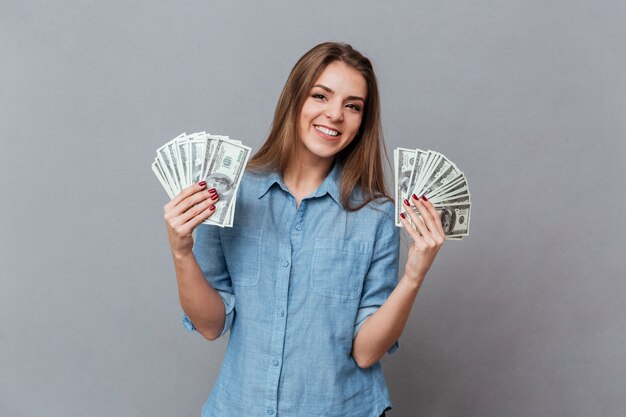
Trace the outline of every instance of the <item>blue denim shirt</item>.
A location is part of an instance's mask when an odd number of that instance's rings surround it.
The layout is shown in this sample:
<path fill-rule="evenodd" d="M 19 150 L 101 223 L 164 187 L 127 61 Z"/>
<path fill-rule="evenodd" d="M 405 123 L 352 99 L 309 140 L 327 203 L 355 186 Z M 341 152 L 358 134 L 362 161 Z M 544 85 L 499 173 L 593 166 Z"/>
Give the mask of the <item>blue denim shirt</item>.
<path fill-rule="evenodd" d="M 393 222 L 393 202 L 372 203 L 355 212 L 345 211 L 341 203 L 339 186 L 340 166 L 336 164 L 317 191 L 303 199 L 299 208 L 278 173 L 256 174 L 246 171 L 239 188 L 234 226 L 229 228 L 202 225 L 198 227 L 194 249 L 195 256 L 207 280 L 220 294 L 225 304 L 226 318 L 222 336 L 230 329 L 230 338 L 220 373 L 202 410 L 202 417 L 379 417 L 384 410 L 392 407 L 380 362 L 366 369 L 359 368 L 351 354 L 353 340 L 364 321 L 382 305 L 397 284 L 399 233 Z M 195 330 L 188 317 L 183 314 L 183 322 L 189 331 Z M 394 353 L 398 347 L 397 341 L 387 352 Z"/>

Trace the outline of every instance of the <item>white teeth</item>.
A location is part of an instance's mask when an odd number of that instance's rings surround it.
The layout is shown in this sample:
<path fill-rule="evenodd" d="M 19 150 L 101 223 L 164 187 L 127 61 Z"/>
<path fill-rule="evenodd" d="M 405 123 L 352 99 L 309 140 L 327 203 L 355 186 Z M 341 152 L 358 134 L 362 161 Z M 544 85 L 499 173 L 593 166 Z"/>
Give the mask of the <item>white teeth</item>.
<path fill-rule="evenodd" d="M 339 135 L 339 132 L 334 130 L 329 129 L 324 127 L 319 126 L 315 126 L 316 129 L 321 132 L 331 136 L 335 136 Z"/>

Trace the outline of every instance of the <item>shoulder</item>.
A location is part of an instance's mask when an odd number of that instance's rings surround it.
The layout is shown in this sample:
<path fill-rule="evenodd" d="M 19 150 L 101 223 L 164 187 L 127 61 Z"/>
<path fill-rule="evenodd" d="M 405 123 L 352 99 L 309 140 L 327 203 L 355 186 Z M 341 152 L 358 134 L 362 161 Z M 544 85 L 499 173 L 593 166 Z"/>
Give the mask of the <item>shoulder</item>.
<path fill-rule="evenodd" d="M 252 198 L 255 200 L 262 196 L 271 186 L 274 181 L 275 183 L 276 174 L 272 172 L 256 172 L 245 170 L 237 191 L 237 200 L 239 205 L 239 201 L 249 200 Z"/>
<path fill-rule="evenodd" d="M 379 198 L 365 205 L 364 209 L 368 210 L 371 216 L 375 216 L 377 220 L 378 231 L 377 233 L 378 237 L 382 234 L 396 234 L 397 230 L 395 226 L 395 205 L 393 201 L 387 198 Z"/>
<path fill-rule="evenodd" d="M 262 172 L 256 172 L 245 170 L 240 183 L 239 189 L 245 189 L 251 191 L 255 189 L 259 189 L 268 182 L 269 178 L 271 174 Z"/>
<path fill-rule="evenodd" d="M 355 211 L 347 211 L 349 217 L 352 217 L 360 226 L 370 231 L 372 238 L 377 239 L 386 236 L 392 237 L 398 235 L 398 229 L 395 225 L 395 205 L 392 199 L 381 197 L 369 202 L 361 208 Z M 354 205 L 358 205 L 359 201 L 358 197 L 352 201 Z"/>
<path fill-rule="evenodd" d="M 392 199 L 385 197 L 378 197 L 368 203 L 356 212 L 374 219 L 384 222 L 389 222 L 394 223 L 395 211 L 395 205 Z M 365 198 L 364 194 L 358 186 L 353 192 L 351 198 L 351 203 L 358 206 Z"/>

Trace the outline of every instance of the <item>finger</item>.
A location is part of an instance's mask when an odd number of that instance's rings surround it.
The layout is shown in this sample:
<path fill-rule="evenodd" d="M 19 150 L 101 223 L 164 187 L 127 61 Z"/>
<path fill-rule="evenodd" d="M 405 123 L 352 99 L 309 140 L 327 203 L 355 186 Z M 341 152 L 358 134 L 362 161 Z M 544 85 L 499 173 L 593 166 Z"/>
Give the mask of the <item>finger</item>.
<path fill-rule="evenodd" d="M 441 221 L 441 217 L 439 213 L 432 203 L 423 196 L 424 201 L 423 204 L 429 211 L 433 217 L 436 228 L 436 235 L 433 230 L 433 232 L 438 243 L 442 244 L 445 239 L 445 232 Z"/>
<path fill-rule="evenodd" d="M 186 223 L 178 228 L 179 232 L 185 235 L 190 235 L 195 228 L 201 223 L 211 216 L 215 211 L 215 205 L 210 205 L 210 206 L 191 219 Z"/>
<path fill-rule="evenodd" d="M 186 212 L 196 205 L 208 199 L 214 198 L 218 194 L 213 187 L 212 189 L 199 191 L 186 198 L 173 208 L 171 210 L 170 214 L 173 216 L 177 216 Z"/>
<path fill-rule="evenodd" d="M 404 202 L 405 206 L 405 210 L 407 211 L 410 218 L 413 224 L 417 229 L 422 236 L 428 236 L 429 234 L 428 230 L 426 227 L 422 218 L 420 218 L 416 212 L 414 207 L 410 205 L 409 201 L 405 199 Z"/>
<path fill-rule="evenodd" d="M 412 198 L 413 203 L 418 210 L 429 230 L 432 230 L 435 224 L 431 212 L 427 208 L 423 202 L 422 197 L 418 197 L 413 193 Z"/>
<path fill-rule="evenodd" d="M 203 212 L 208 208 L 216 204 L 219 198 L 216 192 L 211 197 L 200 202 L 193 206 L 183 213 L 178 216 L 178 220 L 180 224 L 187 223 L 191 219 L 197 216 Z"/>
<path fill-rule="evenodd" d="M 413 201 L 421 216 L 428 230 L 428 235 L 434 238 L 433 233 L 437 233 L 437 226 L 430 211 L 428 209 L 424 204 L 424 202 L 414 194 L 412 196 Z"/>
<path fill-rule="evenodd" d="M 443 228 L 440 215 L 439 213 L 434 206 L 429 200 L 427 200 L 425 196 L 422 196 L 423 202 L 422 204 L 428 209 L 432 216 L 436 225 L 443 231 Z"/>
<path fill-rule="evenodd" d="M 206 181 L 203 181 L 196 184 L 190 186 L 184 189 L 180 192 L 169 202 L 164 206 L 164 211 L 168 211 L 177 205 L 186 198 L 206 188 Z"/>
<path fill-rule="evenodd" d="M 400 221 L 404 228 L 411 237 L 414 242 L 421 241 L 422 241 L 422 238 L 418 231 L 412 226 L 404 213 L 400 213 Z"/>

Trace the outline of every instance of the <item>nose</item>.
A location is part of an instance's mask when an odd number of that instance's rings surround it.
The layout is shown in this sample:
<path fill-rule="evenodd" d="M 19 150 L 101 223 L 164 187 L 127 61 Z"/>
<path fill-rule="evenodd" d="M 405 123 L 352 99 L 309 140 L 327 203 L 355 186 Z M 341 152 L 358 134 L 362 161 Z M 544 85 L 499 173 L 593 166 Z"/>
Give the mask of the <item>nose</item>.
<path fill-rule="evenodd" d="M 343 104 L 339 103 L 330 104 L 330 102 L 326 111 L 326 117 L 331 121 L 335 122 L 339 122 L 343 121 Z"/>

